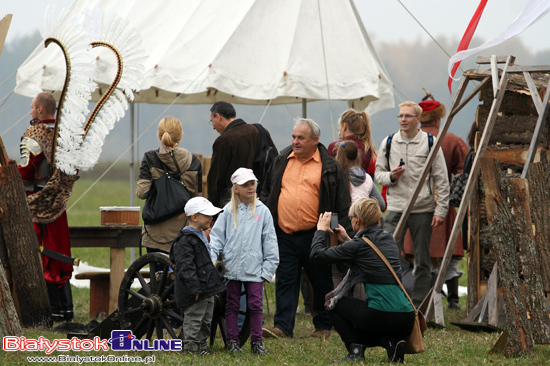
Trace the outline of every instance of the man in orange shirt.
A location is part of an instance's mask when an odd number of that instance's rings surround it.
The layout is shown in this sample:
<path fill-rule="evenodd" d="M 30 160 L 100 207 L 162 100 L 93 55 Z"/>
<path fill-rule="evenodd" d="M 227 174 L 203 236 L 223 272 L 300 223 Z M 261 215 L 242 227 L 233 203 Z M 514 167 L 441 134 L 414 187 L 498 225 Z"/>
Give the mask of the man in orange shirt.
<path fill-rule="evenodd" d="M 352 231 L 348 216 L 350 201 L 349 187 L 342 168 L 330 155 L 325 147 L 319 143 L 320 127 L 311 119 L 297 119 L 292 132 L 292 145 L 282 150 L 271 166 L 266 183 L 262 191 L 261 197 L 271 211 L 276 229 L 279 248 L 280 262 L 277 271 L 276 298 L 276 311 L 273 328 L 264 327 L 264 336 L 292 337 L 299 296 L 301 271 L 303 267 L 313 287 L 312 313 L 315 331 L 311 336 L 321 338 L 329 336 L 332 325 L 324 307 L 325 295 L 333 289 L 330 266 L 312 262 L 309 257 L 312 240 L 320 214 L 326 212 L 338 213 L 339 222 L 348 232 Z"/>

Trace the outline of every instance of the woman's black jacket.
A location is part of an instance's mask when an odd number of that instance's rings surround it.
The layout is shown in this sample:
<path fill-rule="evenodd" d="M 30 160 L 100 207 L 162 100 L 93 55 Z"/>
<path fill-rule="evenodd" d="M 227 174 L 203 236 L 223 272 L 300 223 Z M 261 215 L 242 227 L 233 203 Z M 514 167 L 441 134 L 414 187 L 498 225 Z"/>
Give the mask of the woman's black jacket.
<path fill-rule="evenodd" d="M 327 247 L 324 245 L 325 241 L 325 232 L 320 230 L 316 231 L 312 243 L 310 257 L 313 260 L 321 263 L 344 264 L 350 267 L 351 271 L 350 275 L 351 287 L 358 283 L 391 284 L 397 284 L 393 275 L 381 258 L 377 254 L 361 237 L 365 237 L 371 240 L 384 255 L 401 281 L 401 268 L 398 248 L 392 235 L 388 232 L 384 232 L 380 226 L 376 224 L 368 227 L 358 232 L 354 238 L 349 241 L 333 247 Z"/>

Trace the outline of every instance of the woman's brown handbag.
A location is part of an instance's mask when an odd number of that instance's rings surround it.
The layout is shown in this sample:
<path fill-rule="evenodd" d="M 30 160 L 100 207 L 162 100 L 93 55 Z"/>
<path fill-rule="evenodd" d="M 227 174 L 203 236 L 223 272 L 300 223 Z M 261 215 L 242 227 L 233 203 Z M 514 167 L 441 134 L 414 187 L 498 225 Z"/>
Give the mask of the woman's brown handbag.
<path fill-rule="evenodd" d="M 413 307 L 415 311 L 415 320 L 411 334 L 405 339 L 406 343 L 406 348 L 405 353 L 410 354 L 420 353 L 425 351 L 425 348 L 423 340 L 425 330 L 427 329 L 427 325 L 423 313 L 415 307 L 412 301 L 392 267 L 389 263 L 386 258 L 374 244 L 367 238 L 363 237 L 362 239 L 374 250 L 385 263 L 392 273 Z"/>

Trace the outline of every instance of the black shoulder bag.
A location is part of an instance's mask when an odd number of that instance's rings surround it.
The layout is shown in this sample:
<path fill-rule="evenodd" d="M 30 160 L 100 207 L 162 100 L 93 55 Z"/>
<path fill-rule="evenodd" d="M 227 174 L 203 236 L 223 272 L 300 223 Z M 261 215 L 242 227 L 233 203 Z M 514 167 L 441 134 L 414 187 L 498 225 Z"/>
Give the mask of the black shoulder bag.
<path fill-rule="evenodd" d="M 162 166 L 164 171 L 164 176 L 152 181 L 152 186 L 146 196 L 146 201 L 142 213 L 142 217 L 145 224 L 149 225 L 161 222 L 175 216 L 183 213 L 185 205 L 191 197 L 189 192 L 185 186 L 181 181 L 181 172 L 172 151 L 169 152 L 176 166 L 178 173 L 177 175 L 171 175 L 168 170 L 168 167 L 160 160 L 155 153 L 155 156 Z"/>

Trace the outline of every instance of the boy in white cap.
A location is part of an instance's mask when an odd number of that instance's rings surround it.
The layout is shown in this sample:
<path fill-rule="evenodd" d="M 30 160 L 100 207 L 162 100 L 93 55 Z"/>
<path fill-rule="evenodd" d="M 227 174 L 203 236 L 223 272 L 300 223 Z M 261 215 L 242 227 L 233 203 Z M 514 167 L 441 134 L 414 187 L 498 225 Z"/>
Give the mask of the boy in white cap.
<path fill-rule="evenodd" d="M 170 253 L 170 259 L 175 265 L 175 295 L 177 307 L 182 309 L 184 316 L 182 331 L 183 335 L 184 352 L 205 355 L 212 354 L 207 345 L 213 313 L 214 303 L 214 296 L 225 291 L 225 286 L 210 258 L 208 239 L 203 231 L 209 228 L 214 216 L 223 210 L 215 207 L 205 197 L 194 197 L 189 200 L 185 206 L 185 213 L 188 219 L 188 225 L 180 230 L 173 243 Z"/>

